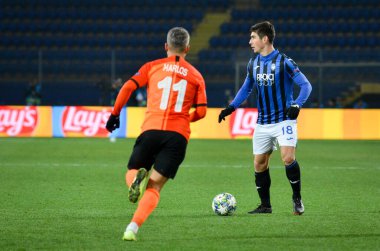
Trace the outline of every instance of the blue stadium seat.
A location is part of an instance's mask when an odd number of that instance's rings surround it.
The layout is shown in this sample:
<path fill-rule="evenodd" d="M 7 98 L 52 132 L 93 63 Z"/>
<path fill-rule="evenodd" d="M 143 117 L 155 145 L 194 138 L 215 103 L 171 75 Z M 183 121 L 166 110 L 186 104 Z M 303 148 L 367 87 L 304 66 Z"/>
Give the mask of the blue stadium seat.
<path fill-rule="evenodd" d="M 44 63 L 43 73 L 49 76 L 67 74 L 85 77 L 102 74 L 110 75 L 110 66 L 105 67 L 111 60 L 111 51 L 115 49 L 116 74 L 131 75 L 146 61 L 165 56 L 165 52 L 156 48 L 162 48 L 167 30 L 175 25 L 185 26 L 191 33 L 202 19 L 206 11 L 221 10 L 225 12 L 235 3 L 229 0 L 199 0 L 189 1 L 167 0 L 146 0 L 136 1 L 114 0 L 84 0 L 80 1 L 70 0 L 53 1 L 49 0 L 9 0 L 2 6 L 0 28 L 2 35 L 0 41 L 0 85 L 2 76 L 14 74 L 20 76 L 27 74 L 38 75 L 38 51 L 42 50 Z M 249 9 L 239 9 L 231 8 L 231 19 L 220 27 L 221 34 L 210 39 L 208 48 L 201 50 L 198 55 L 200 61 L 209 62 L 199 65 L 207 80 L 211 79 L 215 76 L 219 78 L 230 79 L 234 77 L 234 61 L 237 50 L 246 50 L 249 55 L 249 30 L 251 25 L 261 20 L 272 20 L 276 26 L 278 36 L 275 41 L 275 47 L 290 53 L 299 61 L 317 61 L 319 57 L 319 50 L 323 50 L 324 60 L 331 62 L 343 62 L 355 60 L 368 61 L 377 61 L 380 56 L 366 48 L 379 49 L 380 43 L 378 32 L 380 28 L 380 8 L 378 0 L 312 0 L 308 1 L 292 0 L 260 0 L 257 7 Z M 86 85 L 79 81 L 77 83 Z M 133 61 L 133 65 L 128 64 Z"/>

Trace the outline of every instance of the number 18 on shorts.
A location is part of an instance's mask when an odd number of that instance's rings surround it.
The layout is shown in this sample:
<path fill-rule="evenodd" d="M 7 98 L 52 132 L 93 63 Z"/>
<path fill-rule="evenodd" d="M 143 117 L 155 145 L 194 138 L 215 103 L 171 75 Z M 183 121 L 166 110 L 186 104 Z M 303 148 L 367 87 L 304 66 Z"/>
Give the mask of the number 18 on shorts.
<path fill-rule="evenodd" d="M 279 146 L 296 146 L 298 137 L 297 132 L 297 122 L 294 120 L 287 120 L 279 123 L 262 125 L 258 124 L 255 129 L 253 137 L 253 150 L 254 154 L 263 154 L 277 149 L 276 144 L 278 143 Z"/>

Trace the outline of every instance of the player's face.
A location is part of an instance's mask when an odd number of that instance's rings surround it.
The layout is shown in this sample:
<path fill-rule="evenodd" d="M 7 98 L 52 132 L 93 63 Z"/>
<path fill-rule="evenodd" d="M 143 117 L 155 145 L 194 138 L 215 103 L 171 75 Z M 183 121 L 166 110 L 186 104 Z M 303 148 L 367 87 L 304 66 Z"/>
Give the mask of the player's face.
<path fill-rule="evenodd" d="M 251 47 L 255 54 L 256 53 L 261 53 L 261 52 L 265 46 L 264 42 L 259 36 L 256 32 L 251 32 L 250 39 L 249 43 Z"/>

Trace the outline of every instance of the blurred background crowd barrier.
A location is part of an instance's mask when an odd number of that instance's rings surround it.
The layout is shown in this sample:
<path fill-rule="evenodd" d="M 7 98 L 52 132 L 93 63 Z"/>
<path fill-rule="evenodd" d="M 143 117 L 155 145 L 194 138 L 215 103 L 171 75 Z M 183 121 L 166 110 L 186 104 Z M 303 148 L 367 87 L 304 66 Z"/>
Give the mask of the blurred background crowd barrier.
<path fill-rule="evenodd" d="M 135 138 L 140 134 L 146 108 L 142 107 L 131 107 L 123 108 L 121 115 L 121 127 L 110 134 L 105 128 L 105 124 L 112 109 L 110 106 L 23 106 L 0 106 L 0 137 L 86 137 Z M 331 109 L 305 108 L 297 121 L 298 125 L 298 139 L 324 139 L 355 140 L 380 139 L 380 109 Z M 217 119 L 221 108 L 209 108 L 207 115 L 204 119 L 196 123 L 191 123 L 191 138 L 198 139 L 216 139 L 251 138 L 256 126 L 256 122 L 258 114 L 256 108 L 239 108 L 232 115 L 227 117 L 225 123 L 218 124 Z"/>

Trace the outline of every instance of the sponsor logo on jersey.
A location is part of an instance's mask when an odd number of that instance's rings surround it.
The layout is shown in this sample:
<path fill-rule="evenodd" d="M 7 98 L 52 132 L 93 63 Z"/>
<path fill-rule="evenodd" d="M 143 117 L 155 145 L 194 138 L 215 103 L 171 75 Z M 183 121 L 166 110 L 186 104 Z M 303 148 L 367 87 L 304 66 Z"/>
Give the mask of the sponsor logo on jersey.
<path fill-rule="evenodd" d="M 257 109 L 249 108 L 245 109 L 238 109 L 232 114 L 231 121 L 230 130 L 232 137 L 236 137 L 245 136 L 251 137 L 255 129 L 258 115 Z"/>
<path fill-rule="evenodd" d="M 78 106 L 67 106 L 63 112 L 62 121 L 61 121 L 63 131 L 66 136 L 84 136 L 88 137 L 95 136 L 103 137 L 108 135 L 108 131 L 105 129 L 105 125 L 111 112 L 111 108 L 84 107 Z"/>
<path fill-rule="evenodd" d="M 256 76 L 257 82 L 259 86 L 272 86 L 274 79 L 274 74 L 258 73 Z"/>
<path fill-rule="evenodd" d="M 37 125 L 38 121 L 38 115 L 37 108 L 34 106 L 12 107 L 10 106 L 0 106 L 0 135 L 4 134 L 8 136 L 24 136 L 29 135 L 33 132 Z"/>

